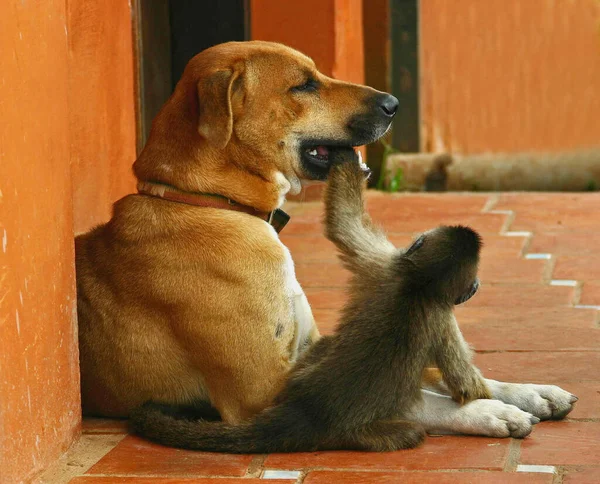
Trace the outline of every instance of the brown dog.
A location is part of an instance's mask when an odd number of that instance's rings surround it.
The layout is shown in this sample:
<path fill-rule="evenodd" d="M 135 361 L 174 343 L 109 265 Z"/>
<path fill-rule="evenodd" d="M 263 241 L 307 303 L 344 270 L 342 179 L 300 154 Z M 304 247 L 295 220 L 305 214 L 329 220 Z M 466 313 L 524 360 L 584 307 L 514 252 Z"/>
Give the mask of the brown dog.
<path fill-rule="evenodd" d="M 319 337 L 309 306 L 296 278 L 290 255 L 267 220 L 283 202 L 287 193 L 299 193 L 301 180 L 325 180 L 329 167 L 328 154 L 337 147 L 364 145 L 381 137 L 387 130 L 399 104 L 394 97 L 365 87 L 332 80 L 317 71 L 311 59 L 285 46 L 264 42 L 227 43 L 205 50 L 191 60 L 173 94 L 154 121 L 148 143 L 133 166 L 143 194 L 129 195 L 116 203 L 111 221 L 76 239 L 78 307 L 83 409 L 87 415 L 124 416 L 146 401 L 201 408 L 209 402 L 226 422 L 238 422 L 264 409 L 282 387 L 289 369 L 304 348 Z"/>

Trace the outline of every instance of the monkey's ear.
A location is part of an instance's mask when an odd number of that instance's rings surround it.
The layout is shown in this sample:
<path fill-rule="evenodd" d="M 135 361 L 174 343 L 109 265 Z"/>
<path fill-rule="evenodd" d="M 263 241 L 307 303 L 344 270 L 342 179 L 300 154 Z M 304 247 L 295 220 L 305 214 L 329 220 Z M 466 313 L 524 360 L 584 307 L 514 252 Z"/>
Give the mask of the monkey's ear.
<path fill-rule="evenodd" d="M 233 125 L 232 97 L 236 90 L 240 88 L 242 70 L 241 66 L 225 70 L 218 70 L 199 81 L 197 85 L 197 90 L 199 106 L 198 131 L 201 136 L 216 146 L 221 149 L 227 145 L 232 135 Z"/>

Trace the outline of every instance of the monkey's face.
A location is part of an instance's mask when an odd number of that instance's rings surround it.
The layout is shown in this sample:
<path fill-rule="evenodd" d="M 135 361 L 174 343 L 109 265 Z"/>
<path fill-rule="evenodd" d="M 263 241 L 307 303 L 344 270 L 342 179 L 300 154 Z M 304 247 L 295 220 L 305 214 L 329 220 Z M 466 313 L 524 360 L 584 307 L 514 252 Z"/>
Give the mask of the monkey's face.
<path fill-rule="evenodd" d="M 399 254 L 398 267 L 405 282 L 404 287 L 410 290 L 416 290 L 425 297 L 446 304 L 452 305 L 464 303 L 474 295 L 479 286 L 477 271 L 480 251 L 482 244 L 480 236 L 473 230 L 467 227 L 459 226 L 441 226 L 419 236 L 407 249 Z"/>

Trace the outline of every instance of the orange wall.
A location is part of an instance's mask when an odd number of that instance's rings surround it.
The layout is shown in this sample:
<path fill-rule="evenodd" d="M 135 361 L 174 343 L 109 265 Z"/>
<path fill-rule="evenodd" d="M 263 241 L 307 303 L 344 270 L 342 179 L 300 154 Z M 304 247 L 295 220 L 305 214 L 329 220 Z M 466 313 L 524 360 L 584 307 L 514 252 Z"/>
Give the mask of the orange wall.
<path fill-rule="evenodd" d="M 597 119 L 600 108 L 600 5 L 599 0 L 485 0 L 429 0 L 420 2 L 422 148 L 426 151 L 449 150 L 470 153 L 493 151 L 563 150 L 600 144 L 600 124 Z"/>
<path fill-rule="evenodd" d="M 0 7 L 0 183 L 0 482 L 21 482 L 45 467 L 59 456 L 79 434 L 80 406 L 73 252 L 74 211 L 77 231 L 107 219 L 111 202 L 133 186 L 130 168 L 135 152 L 132 39 L 129 6 L 127 0 L 114 0 L 99 8 L 83 0 L 32 2 L 5 0 Z M 73 208 L 72 185 L 76 194 Z"/>
<path fill-rule="evenodd" d="M 69 72 L 69 119 L 72 169 L 73 173 L 73 193 L 75 233 L 81 233 L 100 223 L 106 222 L 110 217 L 113 202 L 136 189 L 131 167 L 136 155 L 134 68 L 131 14 L 129 2 L 125 0 L 96 1 L 68 0 L 69 59 L 71 68 Z"/>
<path fill-rule="evenodd" d="M 0 482 L 18 482 L 46 465 L 68 446 L 77 433 L 80 420 L 78 357 L 76 342 L 76 324 L 68 118 L 68 63 L 65 0 L 48 0 L 44 2 L 23 2 L 10 0 L 0 6 L 0 120 L 0 335 Z"/>
<path fill-rule="evenodd" d="M 360 83 L 364 83 L 363 39 L 362 16 L 362 0 L 305 0 L 301 2 L 274 0 L 251 0 L 251 39 L 260 40 L 277 41 L 297 49 L 313 58 L 318 68 L 324 73 L 339 79 Z"/>

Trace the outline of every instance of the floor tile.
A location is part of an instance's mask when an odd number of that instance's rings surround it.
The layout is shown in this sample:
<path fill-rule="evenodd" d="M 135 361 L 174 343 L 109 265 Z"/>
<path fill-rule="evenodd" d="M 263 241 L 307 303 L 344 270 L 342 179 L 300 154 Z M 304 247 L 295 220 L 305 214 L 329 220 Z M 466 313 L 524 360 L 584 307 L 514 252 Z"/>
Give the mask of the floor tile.
<path fill-rule="evenodd" d="M 597 381 L 593 382 L 587 382 L 581 383 L 575 382 L 567 384 L 570 392 L 576 395 L 579 399 L 575 406 L 574 410 L 569 414 L 569 418 L 576 419 L 600 419 L 600 381 Z M 600 380 L 600 374 L 597 378 Z"/>
<path fill-rule="evenodd" d="M 304 291 L 312 309 L 317 309 L 340 310 L 346 300 L 346 294 L 344 288 L 312 288 L 308 287 Z"/>
<path fill-rule="evenodd" d="M 528 352 L 476 353 L 475 362 L 487 378 L 503 381 L 555 384 L 570 382 L 597 381 L 599 376 L 600 362 L 600 351 L 589 351 L 585 352 Z M 569 390 L 568 385 L 564 385 L 565 390 Z"/>
<path fill-rule="evenodd" d="M 579 211 L 584 210 L 592 213 L 600 204 L 600 195 L 596 193 L 502 193 L 493 209 L 534 212 L 542 212 L 549 211 L 555 213 L 559 213 L 569 211 Z"/>
<path fill-rule="evenodd" d="M 570 305 L 573 300 L 574 294 L 573 288 L 556 286 L 525 284 L 516 285 L 512 284 L 487 284 L 484 282 L 478 292 L 472 299 L 465 303 L 465 307 L 489 307 L 504 308 L 508 306 L 517 307 L 531 307 L 546 308 L 554 306 L 563 306 Z"/>
<path fill-rule="evenodd" d="M 527 464 L 558 465 L 600 465 L 600 422 L 545 422 L 537 425 L 530 437 L 522 442 L 521 449 L 520 463 Z"/>
<path fill-rule="evenodd" d="M 463 324 L 461 328 L 466 340 L 478 351 L 563 351 L 596 350 L 600 349 L 600 329 L 589 328 L 566 331 L 564 326 L 547 326 L 540 332 L 540 326 L 528 326 L 525 321 L 521 326 L 517 324 L 489 325 Z"/>
<path fill-rule="evenodd" d="M 598 227 L 598 220 L 594 217 L 590 217 L 589 213 L 583 211 L 577 212 L 552 211 L 544 209 L 539 211 L 527 213 L 518 211 L 513 222 L 510 226 L 510 231 L 530 231 L 534 233 L 541 232 L 564 232 L 568 233 L 577 232 L 584 232 L 589 233 L 591 238 L 594 237 Z"/>
<path fill-rule="evenodd" d="M 432 473 L 418 472 L 354 472 L 332 471 L 314 471 L 309 473 L 304 481 L 304 484 L 430 484 L 510 484 L 514 483 L 519 484 L 548 484 L 552 483 L 552 476 L 537 474 L 524 474 L 496 472 L 436 472 Z"/>
<path fill-rule="evenodd" d="M 479 271 L 479 278 L 486 283 L 495 283 L 499 282 L 508 283 L 542 283 L 544 270 L 547 264 L 546 260 L 528 260 L 515 257 L 516 256 L 509 257 L 505 255 L 501 257 L 496 257 L 491 253 L 486 254 L 482 254 Z"/>
<path fill-rule="evenodd" d="M 592 468 L 585 468 L 573 470 L 567 470 L 563 479 L 563 484 L 596 484 L 600 483 L 600 467 L 594 467 Z"/>
<path fill-rule="evenodd" d="M 347 287 L 351 273 L 345 269 L 336 261 L 331 262 L 327 261 L 318 261 L 320 262 L 300 263 L 296 263 L 295 271 L 298 281 L 303 288 L 320 287 L 338 287 L 343 288 Z"/>
<path fill-rule="evenodd" d="M 455 315 L 462 328 L 468 324 L 487 325 L 495 325 L 512 326 L 518 329 L 525 327 L 541 330 L 551 326 L 567 328 L 574 330 L 581 328 L 596 328 L 597 311 L 588 309 L 577 309 L 570 307 L 514 307 L 510 305 L 505 306 L 501 311 L 494 307 L 467 307 L 462 305 L 455 308 Z M 540 332 L 539 338 L 544 333 Z"/>
<path fill-rule="evenodd" d="M 508 451 L 509 439 L 493 439 L 473 437 L 445 437 L 429 437 L 421 447 L 412 450 L 382 453 L 340 452 L 324 452 L 269 455 L 264 464 L 266 468 L 298 469 L 316 467 L 329 468 L 381 470 L 449 469 L 482 469 L 501 470 L 504 465 Z"/>
<path fill-rule="evenodd" d="M 253 457 L 248 455 L 234 455 L 181 450 L 160 446 L 134 436 L 128 436 L 87 472 L 89 474 L 116 474 L 123 475 L 132 474 L 138 476 L 185 477 L 194 476 L 231 476 L 240 477 L 244 475 Z"/>
<path fill-rule="evenodd" d="M 594 236 L 588 233 L 540 232 L 536 232 L 533 237 L 529 246 L 528 252 L 545 252 L 550 253 L 556 256 L 563 255 L 572 255 L 597 254 L 598 248 L 598 244 L 591 242 Z"/>
<path fill-rule="evenodd" d="M 581 297 L 579 303 L 583 305 L 595 305 L 600 306 L 600 282 L 592 282 L 584 281 L 581 292 Z"/>
<path fill-rule="evenodd" d="M 600 281 L 600 254 L 597 253 L 593 255 L 562 255 L 557 257 L 556 264 L 553 273 L 553 278 L 560 279 L 573 279 L 581 281 Z M 600 248 L 600 236 L 597 244 L 593 244 L 597 247 Z"/>

